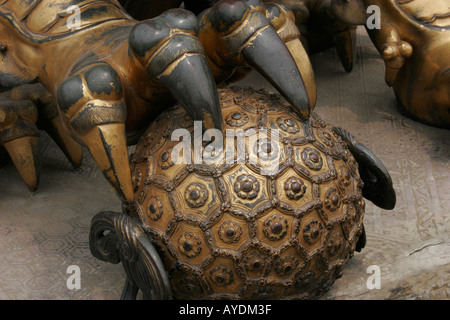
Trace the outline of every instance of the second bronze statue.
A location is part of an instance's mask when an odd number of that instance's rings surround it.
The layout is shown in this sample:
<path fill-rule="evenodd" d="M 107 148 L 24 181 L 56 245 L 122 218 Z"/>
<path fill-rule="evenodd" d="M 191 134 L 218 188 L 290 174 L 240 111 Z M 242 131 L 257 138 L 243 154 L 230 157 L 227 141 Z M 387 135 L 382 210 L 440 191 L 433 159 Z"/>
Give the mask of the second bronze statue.
<path fill-rule="evenodd" d="M 413 118 L 430 125 L 446 128 L 450 128 L 450 61 L 449 57 L 450 45 L 450 0 L 411 0 L 407 1 L 393 0 L 382 1 L 378 0 L 350 0 L 346 1 L 332 0 L 333 11 L 337 17 L 351 25 L 366 25 L 369 14 L 367 12 L 369 8 L 378 8 L 380 25 L 376 28 L 367 28 L 370 38 L 379 52 L 386 66 L 385 73 L 386 83 L 393 88 L 399 105 L 403 111 Z"/>

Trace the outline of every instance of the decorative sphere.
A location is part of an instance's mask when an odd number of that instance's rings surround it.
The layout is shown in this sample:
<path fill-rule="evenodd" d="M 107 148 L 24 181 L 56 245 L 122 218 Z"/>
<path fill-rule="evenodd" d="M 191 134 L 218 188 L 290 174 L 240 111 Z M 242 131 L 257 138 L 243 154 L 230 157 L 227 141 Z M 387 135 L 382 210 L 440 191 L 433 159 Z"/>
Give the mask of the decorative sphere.
<path fill-rule="evenodd" d="M 287 102 L 278 95 L 249 88 L 234 87 L 219 90 L 224 122 L 223 136 L 215 136 L 216 148 L 212 148 L 212 142 L 197 127 L 181 106 L 170 109 L 155 120 L 140 140 L 132 157 L 132 171 L 136 197 L 134 209 L 164 263 L 175 299 L 312 299 L 322 296 L 342 274 L 344 265 L 353 255 L 357 241 L 361 233 L 365 205 L 362 195 L 362 185 L 355 160 L 340 137 L 314 113 L 309 121 L 303 121 Z M 183 133 L 189 143 L 182 144 Z"/>

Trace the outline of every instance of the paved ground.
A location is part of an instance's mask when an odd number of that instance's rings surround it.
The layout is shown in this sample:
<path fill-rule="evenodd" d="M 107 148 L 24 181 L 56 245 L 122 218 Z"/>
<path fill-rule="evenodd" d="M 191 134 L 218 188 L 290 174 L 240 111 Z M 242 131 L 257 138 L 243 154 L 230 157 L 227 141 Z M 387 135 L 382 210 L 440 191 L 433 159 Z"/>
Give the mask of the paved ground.
<path fill-rule="evenodd" d="M 391 211 L 384 211 L 368 202 L 364 219 L 368 239 L 366 248 L 351 259 L 344 270 L 344 276 L 335 283 L 323 299 L 450 299 L 450 218 L 448 214 L 450 205 L 450 131 L 431 127 L 410 120 L 397 111 L 393 91 L 384 84 L 384 65 L 364 32 L 360 30 L 357 62 L 352 73 L 345 73 L 332 49 L 312 57 L 318 88 L 318 104 L 316 110 L 325 121 L 348 130 L 375 152 L 391 173 L 397 194 L 397 207 Z M 89 221 L 98 212 L 106 210 L 120 210 L 120 203 L 87 153 L 83 166 L 75 171 L 49 138 L 43 133 L 42 142 L 41 179 L 39 190 L 33 194 L 29 192 L 13 167 L 9 165 L 0 168 L 0 299 L 118 299 L 125 279 L 123 267 L 102 262 L 91 256 L 88 245 Z M 72 265 L 79 266 L 81 273 L 81 289 L 69 290 L 66 284 L 68 277 L 67 268 Z M 369 266 L 378 266 L 381 278 L 381 289 L 368 289 L 372 273 L 366 273 Z M 268 84 L 256 75 L 252 75 L 242 83 L 268 88 Z"/>

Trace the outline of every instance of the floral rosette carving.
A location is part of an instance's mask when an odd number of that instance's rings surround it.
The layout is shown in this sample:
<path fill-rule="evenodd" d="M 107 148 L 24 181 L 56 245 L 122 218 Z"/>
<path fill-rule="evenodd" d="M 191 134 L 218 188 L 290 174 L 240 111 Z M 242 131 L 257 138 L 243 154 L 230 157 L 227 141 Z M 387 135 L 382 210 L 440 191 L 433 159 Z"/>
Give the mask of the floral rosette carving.
<path fill-rule="evenodd" d="M 321 154 L 315 149 L 308 147 L 302 152 L 301 156 L 304 163 L 311 169 L 315 170 L 319 170 L 322 168 L 323 164 L 323 160 Z"/>
<path fill-rule="evenodd" d="M 250 175 L 243 174 L 239 176 L 238 176 L 234 184 L 234 190 L 240 198 L 245 199 L 251 200 L 257 197 L 258 193 L 260 189 L 260 184 L 256 178 L 254 176 Z"/>
<path fill-rule="evenodd" d="M 193 258 L 199 255 L 201 251 L 201 242 L 198 236 L 191 232 L 189 232 L 182 235 L 181 235 L 178 241 L 178 247 L 180 252 L 184 255 L 189 258 Z"/>
<path fill-rule="evenodd" d="M 275 215 L 270 218 L 264 223 L 264 233 L 266 237 L 273 241 L 279 240 L 286 236 L 288 228 L 288 223 L 286 219 L 280 216 L 276 215 Z"/>
<path fill-rule="evenodd" d="M 235 222 L 231 221 L 227 221 L 222 224 L 219 230 L 219 236 L 222 241 L 229 244 L 232 243 L 236 243 L 240 238 L 242 234 L 242 228 Z"/>
<path fill-rule="evenodd" d="M 311 245 L 317 242 L 320 238 L 324 230 L 322 223 L 316 220 L 313 220 L 306 225 L 303 230 L 303 236 L 307 243 Z"/>
<path fill-rule="evenodd" d="M 186 188 L 185 193 L 185 199 L 189 206 L 194 208 L 198 208 L 204 205 L 206 201 L 208 198 L 208 191 L 204 185 L 200 183 L 192 183 Z"/>
<path fill-rule="evenodd" d="M 233 127 L 240 127 L 245 125 L 249 120 L 249 118 L 247 114 L 243 112 L 234 112 L 226 116 L 225 120 L 227 124 Z"/>
<path fill-rule="evenodd" d="M 161 218 L 161 217 L 163 213 L 163 204 L 160 198 L 156 196 L 151 196 L 149 199 L 148 212 L 148 216 L 151 220 L 155 221 Z"/>
<path fill-rule="evenodd" d="M 284 187 L 284 189 L 287 196 L 289 198 L 292 200 L 298 200 L 303 197 L 306 192 L 307 187 L 301 179 L 297 177 L 291 177 L 285 182 Z"/>

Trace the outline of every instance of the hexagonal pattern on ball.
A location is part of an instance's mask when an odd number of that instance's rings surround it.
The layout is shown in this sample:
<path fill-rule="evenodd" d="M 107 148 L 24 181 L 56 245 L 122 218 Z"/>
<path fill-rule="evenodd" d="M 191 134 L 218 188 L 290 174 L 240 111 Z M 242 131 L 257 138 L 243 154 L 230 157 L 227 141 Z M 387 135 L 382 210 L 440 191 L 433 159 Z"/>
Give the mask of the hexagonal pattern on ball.
<path fill-rule="evenodd" d="M 249 88 L 235 87 L 219 90 L 224 122 L 224 135 L 213 141 L 224 141 L 222 149 L 195 130 L 194 121 L 188 117 L 183 108 L 178 106 L 161 115 L 151 126 L 141 139 L 132 158 L 133 178 L 136 195 L 135 207 L 145 231 L 150 235 L 167 271 L 175 299 L 308 299 L 320 297 L 342 274 L 344 265 L 353 255 L 358 238 L 362 231 L 364 204 L 361 190 L 362 185 L 355 160 L 339 136 L 315 114 L 306 122 L 279 95 Z M 179 137 L 174 140 L 172 134 L 177 128 L 189 138 L 185 145 Z M 214 161 L 209 163 L 194 161 L 198 156 L 211 154 Z"/>

